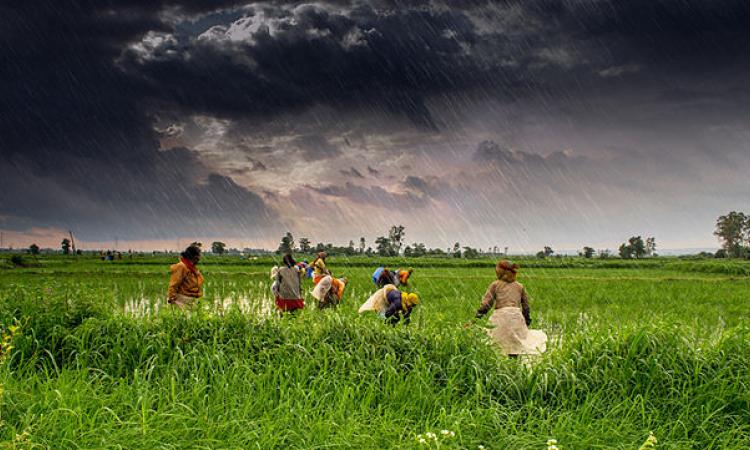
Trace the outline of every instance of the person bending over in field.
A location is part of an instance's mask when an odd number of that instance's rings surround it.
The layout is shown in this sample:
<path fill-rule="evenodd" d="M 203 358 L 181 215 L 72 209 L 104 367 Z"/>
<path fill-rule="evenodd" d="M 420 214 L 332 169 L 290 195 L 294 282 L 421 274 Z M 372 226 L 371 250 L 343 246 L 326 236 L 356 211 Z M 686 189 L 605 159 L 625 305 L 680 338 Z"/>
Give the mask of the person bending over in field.
<path fill-rule="evenodd" d="M 312 296 L 318 301 L 318 308 L 323 309 L 338 306 L 342 299 L 347 282 L 346 278 L 337 279 L 330 275 L 324 275 L 318 282 L 312 292 Z"/>
<path fill-rule="evenodd" d="M 168 303 L 182 309 L 186 307 L 191 308 L 194 304 L 196 299 L 202 297 L 202 287 L 204 279 L 197 267 L 201 257 L 201 250 L 199 246 L 195 245 L 190 245 L 181 254 L 180 261 L 170 267 L 171 273 L 168 291 Z"/>
<path fill-rule="evenodd" d="M 313 282 L 316 286 L 325 276 L 330 276 L 332 275 L 329 269 L 326 267 L 325 260 L 327 257 L 327 252 L 319 252 L 312 264 L 313 270 Z"/>
<path fill-rule="evenodd" d="M 382 266 L 377 268 L 373 274 L 372 279 L 373 283 L 379 288 L 383 288 L 386 284 L 391 284 L 395 286 L 408 286 L 408 282 L 410 277 L 413 272 L 413 268 L 402 270 L 400 269 L 394 272 L 390 271 L 387 267 Z"/>
<path fill-rule="evenodd" d="M 290 312 L 304 308 L 304 300 L 301 294 L 301 272 L 291 254 L 286 254 L 283 259 L 283 265 L 277 270 L 272 288 L 275 298 L 277 309 L 281 312 Z"/>
<path fill-rule="evenodd" d="M 311 276 L 307 276 L 309 268 L 311 274 L 312 270 L 306 260 L 304 260 L 299 262 L 296 265 L 299 270 L 301 275 L 308 277 L 306 278 L 311 278 Z"/>
<path fill-rule="evenodd" d="M 358 310 L 359 314 L 369 311 L 375 311 L 388 323 L 395 325 L 403 318 L 405 325 L 410 323 L 410 316 L 413 308 L 419 304 L 419 299 L 416 294 L 403 292 L 398 289 L 392 284 L 388 284 L 374 293 Z"/>
<path fill-rule="evenodd" d="M 372 276 L 372 280 L 375 285 L 380 289 L 387 285 L 396 285 L 396 277 L 392 274 L 388 268 L 384 266 L 379 266 L 375 271 Z"/>
<path fill-rule="evenodd" d="M 480 307 L 476 313 L 477 318 L 484 316 L 488 311 L 493 310 L 490 322 L 494 327 L 487 331 L 493 341 L 499 345 L 504 353 L 511 356 L 530 354 L 538 354 L 545 351 L 547 338 L 546 334 L 540 330 L 529 330 L 528 326 L 531 322 L 528 297 L 523 285 L 516 281 L 518 266 L 505 260 L 497 263 L 496 268 L 497 280 L 490 284 L 482 300 Z"/>
<path fill-rule="evenodd" d="M 327 252 L 319 252 L 312 265 L 313 269 L 313 282 L 315 287 L 312 293 L 313 297 L 319 301 L 318 306 L 320 309 L 336 306 L 341 302 L 347 282 L 347 278 L 335 278 L 324 262 L 327 257 Z"/>
<path fill-rule="evenodd" d="M 396 277 L 398 282 L 397 286 L 402 286 L 406 287 L 409 283 L 409 279 L 412 274 L 414 270 L 414 269 L 410 267 L 409 269 L 403 270 L 399 269 L 396 273 Z"/>

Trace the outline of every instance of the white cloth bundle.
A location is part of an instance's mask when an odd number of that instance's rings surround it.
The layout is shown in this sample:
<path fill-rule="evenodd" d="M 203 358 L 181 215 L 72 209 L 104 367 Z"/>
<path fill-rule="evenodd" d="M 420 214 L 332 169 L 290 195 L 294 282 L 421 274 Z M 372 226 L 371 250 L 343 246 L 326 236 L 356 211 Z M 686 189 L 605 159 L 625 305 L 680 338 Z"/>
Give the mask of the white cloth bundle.
<path fill-rule="evenodd" d="M 358 313 L 362 313 L 368 311 L 383 312 L 388 308 L 387 295 L 389 292 L 396 289 L 395 285 L 388 284 L 371 295 L 365 303 L 360 306 Z"/>
<path fill-rule="evenodd" d="M 326 276 L 322 278 L 320 282 L 315 286 L 312 292 L 312 296 L 319 301 L 325 298 L 325 297 L 331 288 L 333 279 L 330 275 L 326 275 Z"/>
<path fill-rule="evenodd" d="M 541 330 L 529 330 L 525 322 L 521 308 L 507 307 L 495 309 L 489 322 L 494 326 L 486 331 L 490 336 L 502 349 L 504 354 L 515 355 L 529 355 L 540 354 L 546 350 L 547 334 Z"/>

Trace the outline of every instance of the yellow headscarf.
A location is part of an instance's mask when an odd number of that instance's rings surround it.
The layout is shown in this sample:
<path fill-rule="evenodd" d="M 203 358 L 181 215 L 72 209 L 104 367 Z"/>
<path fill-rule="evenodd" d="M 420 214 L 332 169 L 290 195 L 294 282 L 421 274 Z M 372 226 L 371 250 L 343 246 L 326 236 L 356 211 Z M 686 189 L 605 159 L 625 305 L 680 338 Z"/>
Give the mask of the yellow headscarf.
<path fill-rule="evenodd" d="M 413 293 L 402 292 L 401 297 L 402 309 L 406 311 L 410 307 L 418 305 L 420 301 L 417 295 Z"/>

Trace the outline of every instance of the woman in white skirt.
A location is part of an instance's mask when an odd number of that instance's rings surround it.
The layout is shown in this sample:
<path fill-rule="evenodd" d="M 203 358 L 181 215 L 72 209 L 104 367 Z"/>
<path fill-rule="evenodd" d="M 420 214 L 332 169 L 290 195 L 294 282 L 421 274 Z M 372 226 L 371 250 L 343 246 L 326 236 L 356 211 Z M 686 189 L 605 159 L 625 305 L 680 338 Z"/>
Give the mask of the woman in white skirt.
<path fill-rule="evenodd" d="M 490 322 L 492 328 L 488 329 L 488 333 L 494 342 L 499 345 L 504 353 L 510 356 L 537 354 L 545 351 L 547 338 L 546 334 L 540 330 L 529 330 L 528 326 L 531 322 L 528 297 L 522 284 L 516 281 L 518 266 L 504 260 L 497 263 L 496 268 L 497 280 L 490 284 L 484 296 L 480 307 L 476 314 L 477 319 L 483 316 L 491 309 L 493 310 Z"/>

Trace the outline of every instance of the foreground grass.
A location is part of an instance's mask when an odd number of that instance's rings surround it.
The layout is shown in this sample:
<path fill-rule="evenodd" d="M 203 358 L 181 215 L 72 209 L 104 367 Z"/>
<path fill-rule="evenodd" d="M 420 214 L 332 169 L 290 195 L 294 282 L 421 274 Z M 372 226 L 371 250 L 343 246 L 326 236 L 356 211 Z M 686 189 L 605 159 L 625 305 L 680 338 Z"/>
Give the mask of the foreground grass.
<path fill-rule="evenodd" d="M 468 267 L 459 272 L 421 270 L 413 288 L 425 299 L 411 327 L 387 327 L 373 317 L 359 317 L 354 310 L 370 290 L 364 269 L 352 268 L 347 302 L 337 311 L 307 310 L 295 317 L 278 318 L 243 312 L 233 303 L 219 309 L 213 298 L 267 296 L 266 276 L 222 275 L 209 280 L 208 299 L 203 309 L 189 316 L 161 310 L 141 317 L 122 313 L 126 298 L 162 301 L 164 279 L 160 276 L 81 276 L 7 275 L 0 291 L 0 323 L 22 325 L 11 353 L 1 367 L 0 439 L 19 448 L 377 448 L 427 448 L 417 442 L 416 435 L 450 429 L 457 436 L 440 441 L 441 448 L 546 448 L 546 440 L 554 437 L 562 448 L 638 448 L 652 430 L 662 448 L 747 448 L 750 422 L 750 330 L 741 322 L 750 307 L 744 298 L 749 281 L 616 272 L 593 275 L 584 271 L 567 271 L 568 278 L 542 271 L 528 271 L 524 280 L 534 299 L 534 324 L 551 332 L 554 342 L 550 351 L 531 366 L 497 356 L 479 327 L 463 328 L 492 274 Z M 450 280 L 439 282 L 441 272 Z"/>

